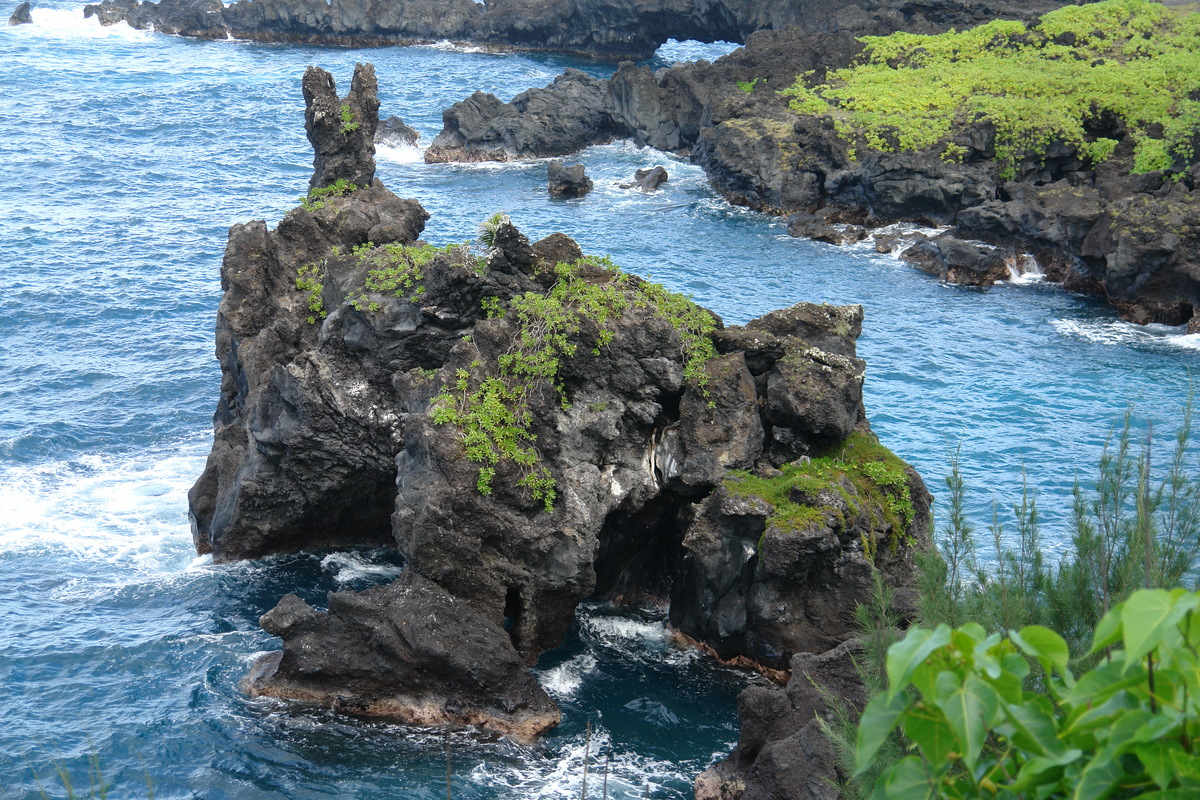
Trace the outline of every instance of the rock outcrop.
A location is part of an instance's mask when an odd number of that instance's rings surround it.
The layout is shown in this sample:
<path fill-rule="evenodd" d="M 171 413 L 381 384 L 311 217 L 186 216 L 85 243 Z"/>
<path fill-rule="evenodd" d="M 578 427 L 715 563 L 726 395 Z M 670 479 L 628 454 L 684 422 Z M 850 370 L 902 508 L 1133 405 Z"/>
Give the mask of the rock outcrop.
<path fill-rule="evenodd" d="M 282 652 L 262 658 L 243 684 L 249 692 L 422 723 L 474 725 L 529 738 L 556 724 L 559 712 L 525 667 L 561 641 L 583 599 L 667 602 L 677 628 L 720 655 L 784 670 L 798 654 L 835 648 L 852 634 L 849 612 L 878 572 L 901 587 L 911 583 L 911 551 L 928 543 L 929 497 L 918 477 L 874 439 L 862 405 L 863 362 L 854 355 L 862 308 L 801 305 L 734 327 L 685 299 L 584 254 L 562 233 L 531 244 L 506 217 L 490 220 L 486 252 L 418 242 L 427 215 L 415 201 L 398 199 L 374 177 L 369 123 L 355 116 L 363 134 L 320 122 L 323 107 L 369 109 L 376 103 L 370 69 L 359 65 L 350 97 L 338 99 L 329 76 L 313 68 L 305 81 L 317 179 L 305 202 L 269 231 L 261 221 L 233 227 L 223 266 L 216 342 L 223 375 L 212 454 L 189 498 L 197 549 L 222 562 L 311 547 L 392 542 L 405 558 L 405 571 L 394 585 L 330 595 L 324 611 L 290 595 L 261 620 L 283 642 Z"/>
<path fill-rule="evenodd" d="M 622 189 L 637 188 L 644 192 L 653 192 L 670 178 L 665 168 L 657 164 L 654 168 L 636 170 L 632 182 L 619 184 Z"/>
<path fill-rule="evenodd" d="M 553 196 L 565 198 L 575 198 L 582 197 L 591 192 L 594 185 L 592 179 L 588 177 L 583 164 L 565 165 L 561 160 L 553 160 L 548 163 L 547 175 L 548 179 L 548 191 Z"/>
<path fill-rule="evenodd" d="M 904 20 L 956 21 L 968 13 L 980 20 L 989 15 L 1003 15 L 1021 0 L 999 0 L 986 4 L 973 0 L 929 0 L 919 3 L 866 0 L 844 4 L 829 0 L 801 3 L 790 0 L 725 0 L 715 3 L 692 0 L 577 0 L 571 3 L 546 3 L 539 0 L 411 0 L 390 4 L 351 0 L 328 4 L 294 0 L 239 0 L 227 6 L 216 0 L 107 0 L 85 7 L 85 15 L 96 15 L 105 25 L 124 20 L 135 28 L 153 27 L 162 32 L 217 39 L 232 37 L 264 41 L 362 46 L 412 43 L 448 39 L 505 48 L 573 52 L 605 58 L 646 59 L 667 39 L 744 42 L 753 31 L 796 28 L 810 33 L 862 28 L 871 24 L 893 25 Z"/>
<path fill-rule="evenodd" d="M 27 0 L 16 7 L 8 21 L 8 25 L 13 26 L 32 23 L 31 4 Z"/>

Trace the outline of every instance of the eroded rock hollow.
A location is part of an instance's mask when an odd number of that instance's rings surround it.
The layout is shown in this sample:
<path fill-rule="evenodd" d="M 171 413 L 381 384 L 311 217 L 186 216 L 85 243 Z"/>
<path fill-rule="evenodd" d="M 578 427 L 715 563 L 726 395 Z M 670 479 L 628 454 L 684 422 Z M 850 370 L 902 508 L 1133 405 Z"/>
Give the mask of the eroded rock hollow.
<path fill-rule="evenodd" d="M 331 76 L 313 67 L 303 80 L 316 170 L 307 200 L 270 231 L 262 221 L 233 227 L 223 263 L 216 346 L 223 374 L 212 453 L 189 498 L 197 549 L 222 562 L 314 547 L 392 543 L 405 557 L 405 573 L 390 586 L 331 594 L 323 611 L 289 594 L 261 622 L 283 640 L 282 651 L 260 661 L 245 681 L 247 691 L 421 723 L 477 725 L 526 738 L 557 724 L 559 712 L 527 667 L 565 635 L 581 600 L 667 603 L 676 628 L 720 655 L 786 671 L 795 653 L 821 653 L 849 637 L 855 601 L 865 597 L 878 571 L 902 588 L 910 582 L 912 550 L 928 541 L 930 497 L 914 471 L 877 443 L 861 404 L 865 364 L 855 356 L 862 308 L 799 304 L 741 326 L 728 326 L 684 297 L 620 271 L 559 232 L 532 243 L 503 215 L 486 221 L 483 247 L 434 248 L 417 240 L 428 216 L 417 202 L 396 197 L 374 176 L 375 81 L 370 66 L 358 65 L 349 97 L 338 100 Z"/>

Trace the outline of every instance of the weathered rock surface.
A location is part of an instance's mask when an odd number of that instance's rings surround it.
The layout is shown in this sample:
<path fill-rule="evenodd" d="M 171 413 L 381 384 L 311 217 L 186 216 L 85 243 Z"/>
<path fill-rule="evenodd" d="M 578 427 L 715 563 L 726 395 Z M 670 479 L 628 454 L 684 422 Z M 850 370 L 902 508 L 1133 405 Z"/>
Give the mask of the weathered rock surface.
<path fill-rule="evenodd" d="M 419 132 L 409 126 L 396 116 L 392 116 L 384 120 L 381 120 L 375 134 L 375 144 L 390 146 L 415 146 L 419 142 L 420 136 Z"/>
<path fill-rule="evenodd" d="M 16 7 L 8 21 L 8 25 L 12 26 L 32 23 L 31 8 L 31 4 L 27 0 Z"/>
<path fill-rule="evenodd" d="M 739 742 L 729 757 L 703 772 L 695 781 L 695 800 L 837 800 L 841 795 L 832 778 L 838 775 L 836 755 L 817 718 L 833 724 L 834 714 L 826 698 L 836 697 L 851 714 L 858 714 L 867 702 L 866 691 L 858 677 L 854 661 L 859 655 L 857 642 L 848 641 L 822 654 L 797 654 L 791 661 L 791 676 L 785 688 L 751 686 L 738 697 L 738 711 L 741 724 Z"/>
<path fill-rule="evenodd" d="M 865 237 L 865 229 L 901 220 L 954 227 L 957 240 L 973 239 L 1036 256 L 1046 276 L 1072 289 L 1106 297 L 1126 320 L 1200 326 L 1200 241 L 1196 195 L 1200 168 L 1167 182 L 1160 173 L 1131 177 L 1132 147 L 1121 126 L 1097 120 L 1097 133 L 1120 141 L 1112 158 L 1097 169 L 1088 168 L 1075 147 L 1053 142 L 1044 155 L 1017 163 L 1013 180 L 1002 180 L 994 163 L 994 131 L 978 124 L 954 139 L 964 154 L 960 164 L 948 162 L 937 154 L 860 152 L 853 160 L 829 120 L 797 117 L 778 93 L 801 73 L 845 66 L 862 49 L 857 37 L 903 30 L 926 34 L 970 26 L 997 17 L 1030 18 L 1061 4 L 1052 0 L 984 6 L 972 3 L 947 3 L 920 7 L 845 7 L 818 23 L 812 18 L 786 31 L 774 24 L 749 36 L 743 48 L 711 64 L 700 62 L 658 70 L 623 63 L 611 80 L 590 83 L 587 103 L 553 102 L 553 86 L 522 93 L 524 104 L 546 95 L 538 120 L 492 97 L 486 108 L 476 102 L 470 128 L 452 126 L 457 112 L 447 111 L 447 131 L 457 134 L 452 148 L 436 153 L 438 161 L 555 156 L 618 136 L 686 156 L 704 168 L 713 186 L 735 204 L 792 217 L 789 226 L 794 234 L 842 245 Z M 986 286 L 1006 274 L 983 247 L 946 241 L 913 250 L 914 262 L 944 279 Z M 511 139 L 520 131 L 521 147 L 491 145 Z M 538 136 L 540 126 L 569 135 Z"/>
<path fill-rule="evenodd" d="M 722 654 L 785 668 L 796 653 L 837 645 L 850 631 L 847 613 L 875 570 L 902 586 L 910 581 L 910 551 L 928 540 L 928 496 L 915 474 L 883 483 L 803 482 L 813 495 L 755 496 L 749 475 L 795 476 L 808 458 L 870 450 L 869 460 L 901 477 L 900 462 L 876 444 L 861 404 L 864 364 L 854 356 L 862 309 L 801 304 L 737 327 L 597 260 L 581 260 L 578 245 L 560 233 L 531 244 L 508 220 L 496 220 L 486 255 L 458 247 L 436 250 L 416 242 L 427 216 L 416 202 L 395 197 L 373 175 L 369 122 L 356 138 L 319 120 L 337 96 L 329 76 L 314 68 L 306 78 L 309 126 L 321 187 L 361 176 L 359 190 L 327 192 L 288 213 L 273 232 L 260 222 L 234 226 L 221 272 L 225 293 L 218 313 L 217 350 L 223 373 L 212 454 L 189 498 L 197 549 L 222 562 L 311 547 L 392 542 L 405 557 L 405 574 L 392 586 L 330 596 L 326 612 L 288 596 L 261 623 L 284 641 L 282 653 L 263 658 L 246 680 L 246 691 L 422 723 L 475 725 L 529 737 L 556 723 L 557 711 L 524 666 L 562 641 L 580 600 L 668 601 L 682 631 Z M 377 103 L 368 70 L 358 69 L 353 113 Z M 885 490 L 909 501 L 914 511 L 903 520 L 878 506 Z M 778 523 L 782 506 L 805 509 L 791 524 Z M 557 365 L 553 376 L 543 372 L 545 345 Z"/>
<path fill-rule="evenodd" d="M 592 190 L 594 183 L 586 174 L 583 164 L 565 165 L 561 160 L 553 160 L 548 163 L 548 190 L 551 195 L 564 198 L 576 198 L 584 196 Z"/>
<path fill-rule="evenodd" d="M 670 178 L 665 168 L 657 164 L 654 168 L 636 170 L 633 181 L 620 184 L 621 189 L 637 188 L 644 192 L 653 192 Z"/>

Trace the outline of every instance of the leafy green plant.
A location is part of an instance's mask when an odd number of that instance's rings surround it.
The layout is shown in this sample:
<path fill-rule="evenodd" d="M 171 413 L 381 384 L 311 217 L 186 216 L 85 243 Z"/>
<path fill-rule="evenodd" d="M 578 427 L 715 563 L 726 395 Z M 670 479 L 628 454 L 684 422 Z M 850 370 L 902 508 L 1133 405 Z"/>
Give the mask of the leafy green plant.
<path fill-rule="evenodd" d="M 360 123 L 356 121 L 354 113 L 352 109 L 348 103 L 345 103 L 340 106 L 341 134 L 346 135 L 359 129 Z"/>
<path fill-rule="evenodd" d="M 876 784 L 874 797 L 901 800 L 924 798 L 1146 798 L 1184 800 L 1200 790 L 1200 635 L 1200 593 L 1140 589 L 1101 618 L 1089 653 L 1104 657 L 1096 667 L 1076 677 L 1070 668 L 1068 642 L 1050 629 L 1036 625 L 989 635 L 978 623 L 911 629 L 903 641 L 889 647 L 886 664 L 888 688 L 869 702 L 861 717 L 856 750 L 856 773 L 870 771 L 881 748 L 898 729 L 913 743 L 913 752 L 889 767 Z M 1027 682 L 1032 662 L 1042 671 L 1044 689 L 1030 689 Z"/>
<path fill-rule="evenodd" d="M 739 90 L 747 94 L 752 93 L 754 89 L 759 83 L 761 81 L 765 84 L 767 80 L 757 77 L 750 81 L 737 81 L 736 84 Z"/>
<path fill-rule="evenodd" d="M 321 264 L 314 262 L 303 265 L 298 268 L 295 283 L 296 289 L 307 293 L 307 308 L 310 313 L 307 317 L 308 324 L 315 324 L 318 319 L 325 319 L 327 315 L 323 302 L 323 268 Z"/>
<path fill-rule="evenodd" d="M 683 296 L 672 293 L 658 285 L 632 278 L 605 258 L 587 258 L 554 266 L 555 281 L 546 293 L 528 292 L 510 299 L 506 310 L 498 298 L 484 298 L 483 307 L 490 319 L 503 316 L 511 319 L 518 330 L 512 343 L 489 370 L 478 360 L 468 369 L 458 369 L 454 383 L 445 387 L 434 401 L 433 421 L 456 426 L 461 431 L 465 457 L 481 464 L 476 485 L 481 494 L 490 494 L 497 467 L 504 461 L 519 469 L 518 483 L 551 512 L 556 496 L 556 480 L 539 458 L 530 419 L 530 394 L 550 386 L 564 406 L 570 405 L 559 376 L 562 360 L 576 357 L 582 344 L 595 356 L 613 340 L 616 321 L 630 308 L 646 309 L 669 322 L 680 337 L 685 376 L 704 386 L 703 365 L 716 354 L 710 336 L 716 325 L 712 316 Z"/>
<path fill-rule="evenodd" d="M 495 235 L 498 228 L 502 225 L 511 221 L 509 216 L 502 212 L 496 212 L 487 218 L 484 222 L 479 224 L 479 241 L 484 247 L 489 248 L 494 247 Z"/>
<path fill-rule="evenodd" d="M 840 135 L 855 145 L 885 152 L 939 148 L 944 158 L 959 161 L 966 151 L 950 141 L 954 134 L 979 121 L 990 123 L 996 131 L 995 150 L 1002 176 L 1011 179 L 1020 160 L 1043 157 L 1052 141 L 1066 142 L 1095 163 L 1111 156 L 1117 142 L 1088 133 L 1088 124 L 1109 112 L 1123 123 L 1135 146 L 1134 173 L 1165 169 L 1190 162 L 1200 121 L 1200 22 L 1195 15 L 1146 0 L 1106 0 L 1097 3 L 1059 8 L 1029 27 L 1020 21 L 997 20 L 966 31 L 927 36 L 900 32 L 884 37 L 863 37 L 865 48 L 858 64 L 829 73 L 824 84 L 815 85 L 811 72 L 800 76 L 783 93 L 798 114 L 831 116 Z"/>
<path fill-rule="evenodd" d="M 313 187 L 306 196 L 299 198 L 300 205 L 307 211 L 315 212 L 325 207 L 329 198 L 346 196 L 360 188 L 355 184 L 350 182 L 343 178 L 339 178 L 332 184 L 322 187 Z"/>

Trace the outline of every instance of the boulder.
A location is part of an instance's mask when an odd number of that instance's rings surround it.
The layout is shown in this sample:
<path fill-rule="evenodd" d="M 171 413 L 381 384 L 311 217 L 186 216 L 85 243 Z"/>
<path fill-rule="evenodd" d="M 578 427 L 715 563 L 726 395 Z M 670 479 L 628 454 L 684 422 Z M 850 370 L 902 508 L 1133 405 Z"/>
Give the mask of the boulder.
<path fill-rule="evenodd" d="M 381 120 L 375 134 L 375 144 L 395 147 L 398 146 L 416 146 L 420 138 L 420 133 L 406 124 L 398 116 L 392 116 L 384 120 Z"/>
<path fill-rule="evenodd" d="M 922 240 L 901 253 L 901 258 L 944 281 L 972 286 L 989 286 L 996 282 L 1009 279 L 1012 275 L 1011 264 L 1016 255 L 991 245 L 965 241 L 951 234 L 941 234 L 935 237 Z"/>
<path fill-rule="evenodd" d="M 620 188 L 627 189 L 636 187 L 644 192 L 651 192 L 656 190 L 660 185 L 668 180 L 668 173 L 662 165 L 658 165 L 649 169 L 640 169 L 636 171 L 632 182 L 620 184 Z"/>
<path fill-rule="evenodd" d="M 586 174 L 584 166 L 580 164 L 568 166 L 558 160 L 553 160 L 548 163 L 548 191 L 553 196 L 568 198 L 576 198 L 584 196 L 592 190 L 593 182 Z"/>
<path fill-rule="evenodd" d="M 32 23 L 31 8 L 31 4 L 27 0 L 17 6 L 8 21 L 8 25 L 12 26 Z"/>

